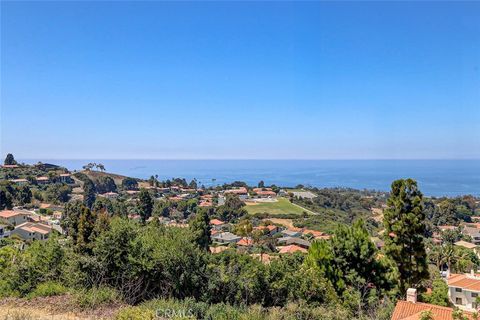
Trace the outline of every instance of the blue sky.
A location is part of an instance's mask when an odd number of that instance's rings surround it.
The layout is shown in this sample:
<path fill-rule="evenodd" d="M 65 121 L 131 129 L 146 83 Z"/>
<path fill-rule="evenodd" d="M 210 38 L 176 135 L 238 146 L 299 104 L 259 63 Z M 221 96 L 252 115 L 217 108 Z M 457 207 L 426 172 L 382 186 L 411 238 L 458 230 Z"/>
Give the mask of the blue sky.
<path fill-rule="evenodd" d="M 350 2 L 303 3 L 245 2 L 1 2 L 1 155 L 11 152 L 18 158 L 51 158 L 237 159 L 383 159 L 480 158 L 480 2 Z"/>

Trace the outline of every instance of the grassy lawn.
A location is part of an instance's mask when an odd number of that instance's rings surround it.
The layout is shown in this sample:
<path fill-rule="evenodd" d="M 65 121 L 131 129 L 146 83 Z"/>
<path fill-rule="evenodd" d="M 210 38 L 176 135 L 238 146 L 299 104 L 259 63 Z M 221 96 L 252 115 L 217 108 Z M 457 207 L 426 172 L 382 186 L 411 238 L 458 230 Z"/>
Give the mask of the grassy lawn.
<path fill-rule="evenodd" d="M 249 214 L 263 213 L 276 214 L 296 214 L 301 215 L 304 210 L 299 207 L 290 203 L 287 199 L 283 198 L 278 198 L 277 202 L 262 203 L 258 203 L 254 205 L 247 205 L 246 208 Z"/>

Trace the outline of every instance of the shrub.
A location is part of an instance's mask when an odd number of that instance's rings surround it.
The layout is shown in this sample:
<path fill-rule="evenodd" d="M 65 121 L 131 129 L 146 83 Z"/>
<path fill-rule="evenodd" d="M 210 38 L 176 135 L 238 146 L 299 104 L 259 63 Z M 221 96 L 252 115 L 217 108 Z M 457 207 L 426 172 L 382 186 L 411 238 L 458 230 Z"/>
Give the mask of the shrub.
<path fill-rule="evenodd" d="M 30 298 L 41 297 L 47 297 L 61 295 L 66 293 L 67 292 L 67 288 L 61 284 L 53 281 L 49 281 L 47 282 L 41 283 L 31 292 L 27 295 L 27 298 L 32 299 Z"/>
<path fill-rule="evenodd" d="M 104 287 L 98 288 L 90 288 L 92 289 L 78 291 L 75 295 L 75 302 L 80 308 L 87 309 L 94 309 L 102 305 L 107 304 L 111 304 L 118 303 L 122 302 L 121 297 L 116 290 L 110 288 Z"/>

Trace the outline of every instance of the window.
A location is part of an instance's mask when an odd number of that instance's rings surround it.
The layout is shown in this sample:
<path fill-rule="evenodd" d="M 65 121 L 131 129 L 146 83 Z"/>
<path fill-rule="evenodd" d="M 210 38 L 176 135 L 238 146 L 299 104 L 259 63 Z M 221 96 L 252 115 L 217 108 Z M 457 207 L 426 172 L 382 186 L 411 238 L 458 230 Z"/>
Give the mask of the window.
<path fill-rule="evenodd" d="M 475 309 L 477 309 L 477 303 L 475 302 L 472 303 L 472 308 Z"/>
<path fill-rule="evenodd" d="M 455 291 L 458 292 L 462 292 L 462 289 L 460 288 L 455 288 Z"/>
<path fill-rule="evenodd" d="M 478 296 L 478 293 L 473 293 L 472 291 L 471 296 L 471 297 L 475 297 L 474 298 Z"/>
<path fill-rule="evenodd" d="M 460 305 L 462 305 L 462 298 L 456 298 L 456 300 L 455 304 Z"/>

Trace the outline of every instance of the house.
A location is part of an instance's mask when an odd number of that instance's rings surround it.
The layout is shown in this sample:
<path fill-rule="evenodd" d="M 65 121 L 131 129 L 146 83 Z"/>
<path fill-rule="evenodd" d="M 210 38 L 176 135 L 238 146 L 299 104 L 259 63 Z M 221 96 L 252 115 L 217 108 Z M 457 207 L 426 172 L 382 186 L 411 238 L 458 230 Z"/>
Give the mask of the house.
<path fill-rule="evenodd" d="M 14 169 L 20 167 L 17 165 L 2 165 L 1 167 L 5 169 Z"/>
<path fill-rule="evenodd" d="M 99 194 L 100 197 L 103 197 L 109 199 L 114 199 L 118 197 L 119 195 L 118 193 L 114 192 L 106 192 L 108 193 Z"/>
<path fill-rule="evenodd" d="M 391 316 L 391 320 L 420 320 L 425 313 L 430 313 L 432 320 L 449 320 L 453 319 L 452 314 L 454 309 L 448 307 L 444 307 L 431 304 L 417 302 L 417 296 L 416 289 L 411 288 L 407 290 L 407 301 L 398 301 Z M 473 314 L 467 312 L 462 313 L 470 320 L 473 320 Z"/>
<path fill-rule="evenodd" d="M 2 210 L 4 211 L 0 211 L 0 221 L 2 221 L 5 223 L 15 226 L 19 225 L 28 221 L 28 217 L 31 215 L 27 212 L 10 210 Z"/>
<path fill-rule="evenodd" d="M 239 246 L 251 246 L 253 244 L 253 240 L 251 238 L 247 237 L 244 237 L 240 239 L 241 240 L 237 242 L 238 247 Z"/>
<path fill-rule="evenodd" d="M 294 229 L 286 229 L 281 231 L 282 235 L 286 236 L 287 237 L 300 237 L 302 233 L 301 232 L 300 230 Z"/>
<path fill-rule="evenodd" d="M 20 186 L 27 185 L 29 183 L 27 179 L 23 179 L 23 178 L 21 179 L 15 179 L 9 180 L 13 183 Z"/>
<path fill-rule="evenodd" d="M 472 270 L 470 274 L 452 274 L 447 277 L 447 282 L 449 290 L 448 294 L 451 302 L 457 307 L 463 310 L 471 311 L 476 310 L 478 306 L 476 300 L 480 293 L 480 276 L 476 275 Z"/>
<path fill-rule="evenodd" d="M 280 244 L 291 245 L 295 245 L 308 249 L 310 246 L 311 245 L 309 241 L 296 237 L 290 237 L 286 236 L 288 237 L 283 237 L 278 239 L 278 243 Z"/>
<path fill-rule="evenodd" d="M 58 178 L 59 181 L 63 183 L 70 184 L 68 183 L 73 183 L 73 179 L 72 179 L 70 174 L 66 173 L 64 174 L 60 174 Z"/>
<path fill-rule="evenodd" d="M 277 194 L 270 188 L 254 188 L 253 191 L 259 198 L 272 198 L 277 196 Z"/>
<path fill-rule="evenodd" d="M 51 227 L 45 224 L 41 223 L 26 222 L 16 227 L 11 233 L 11 235 L 17 234 L 22 238 L 26 240 L 47 240 L 52 231 Z"/>
<path fill-rule="evenodd" d="M 307 251 L 307 249 L 301 247 L 296 245 L 287 245 L 289 246 L 280 247 L 276 248 L 278 249 L 280 254 L 284 254 L 291 253 L 299 252 L 306 253 Z"/>
<path fill-rule="evenodd" d="M 461 240 L 454 243 L 454 245 L 461 247 L 463 247 L 472 250 L 477 256 L 479 255 L 477 251 L 477 245 L 473 244 L 473 243 Z"/>
<path fill-rule="evenodd" d="M 221 230 L 225 224 L 226 223 L 218 219 L 212 219 L 211 221 L 210 219 L 210 224 L 214 230 Z"/>
<path fill-rule="evenodd" d="M 248 198 L 248 190 L 244 187 L 240 187 L 238 188 L 226 190 L 224 192 L 225 196 L 227 194 L 233 194 L 238 195 L 240 199 L 244 200 Z"/>
<path fill-rule="evenodd" d="M 279 229 L 277 226 L 273 225 L 270 225 L 266 226 L 258 226 L 253 229 L 255 230 L 259 230 L 263 231 L 268 234 L 270 235 L 274 235 L 274 234 L 278 233 Z"/>
<path fill-rule="evenodd" d="M 221 232 L 223 233 L 218 233 L 212 236 L 212 240 L 216 242 L 223 243 L 236 243 L 241 240 L 241 237 L 238 236 L 229 232 Z"/>
<path fill-rule="evenodd" d="M 480 229 L 479 229 L 475 226 L 468 225 L 464 227 L 462 231 L 463 234 L 471 237 L 473 243 L 477 245 L 479 245 L 480 243 Z"/>
<path fill-rule="evenodd" d="M 42 177 L 37 177 L 36 180 L 37 184 L 48 184 L 49 182 L 49 178 L 45 176 L 40 176 Z"/>
<path fill-rule="evenodd" d="M 201 200 L 199 204 L 199 207 L 212 207 L 213 205 L 213 203 L 207 200 Z"/>

